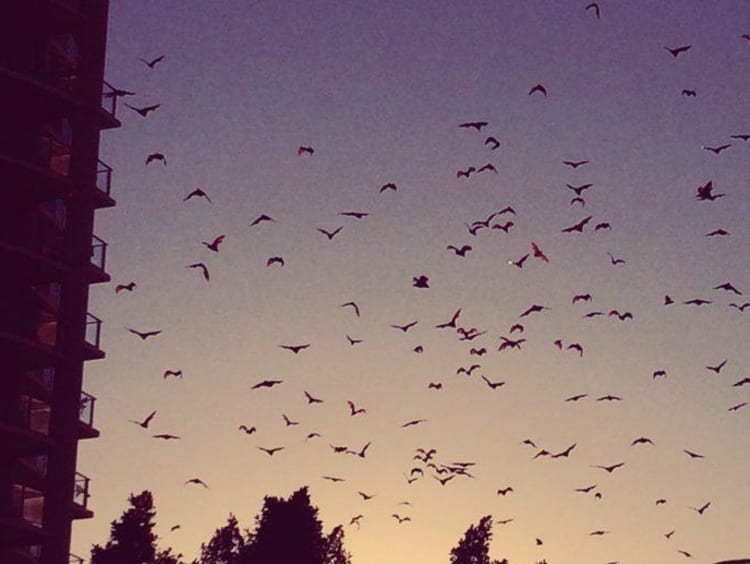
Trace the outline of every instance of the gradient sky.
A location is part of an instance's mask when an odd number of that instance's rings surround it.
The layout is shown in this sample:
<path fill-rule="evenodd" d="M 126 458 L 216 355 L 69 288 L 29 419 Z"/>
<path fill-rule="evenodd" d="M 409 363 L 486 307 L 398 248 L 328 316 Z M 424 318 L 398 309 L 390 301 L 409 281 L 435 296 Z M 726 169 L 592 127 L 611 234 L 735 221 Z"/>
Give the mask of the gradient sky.
<path fill-rule="evenodd" d="M 73 552 L 88 556 L 91 543 L 106 542 L 110 522 L 122 513 L 130 492 L 154 492 L 160 541 L 191 558 L 232 511 L 248 527 L 266 495 L 286 496 L 307 483 L 327 530 L 362 512 L 361 528 L 346 527 L 346 543 L 356 564 L 444 562 L 467 527 L 486 514 L 513 522 L 495 526 L 491 554 L 514 563 L 573 564 L 683 562 L 682 549 L 704 562 L 750 555 L 746 512 L 750 499 L 750 406 L 730 413 L 727 408 L 750 400 L 750 386 L 731 386 L 750 374 L 750 309 L 737 310 L 750 293 L 750 144 L 729 137 L 749 132 L 750 48 L 750 5 L 744 0 L 601 1 L 601 20 L 580 1 L 366 2 L 112 1 L 106 75 L 109 83 L 138 93 L 124 100 L 136 106 L 162 105 L 145 119 L 119 104 L 122 128 L 102 134 L 101 158 L 114 167 L 115 208 L 97 213 L 96 233 L 110 243 L 107 268 L 114 283 L 92 288 L 91 312 L 105 320 L 102 345 L 108 358 L 87 364 L 84 389 L 95 395 L 100 439 L 80 443 L 78 470 L 91 477 L 93 520 L 75 523 Z M 428 474 L 411 485 L 405 481 L 418 448 L 437 448 L 436 462 L 473 461 L 473 479 L 459 477 L 442 486 Z M 465 226 L 509 205 L 517 211 L 512 231 L 482 230 L 473 238 Z M 459 342 L 455 331 L 434 329 L 461 307 L 459 325 L 488 331 L 472 342 Z M 498 352 L 499 339 L 519 320 L 525 325 L 523 349 Z M 584 208 L 571 204 L 566 184 L 591 183 Z M 526 439 L 554 453 L 576 444 L 568 459 L 536 458 Z M 550 260 L 529 259 L 521 270 L 506 263 L 530 252 L 535 241 Z M 696 189 L 710 180 L 726 198 L 697 202 Z M 366 459 L 333 453 L 330 444 L 358 449 L 371 440 Z M 491 162 L 498 169 L 458 180 L 455 171 Z M 585 312 L 632 311 L 634 320 L 583 316 Z M 560 232 L 590 214 L 593 218 L 582 234 Z M 554 347 L 555 339 L 584 346 L 584 356 Z M 209 265 L 211 282 L 184 266 L 200 261 Z M 148 431 L 128 422 L 158 410 Z M 124 328 L 164 332 L 143 342 Z M 200 243 L 225 233 L 218 255 Z M 476 119 L 490 122 L 480 133 L 457 125 Z M 463 259 L 446 250 L 448 244 L 474 247 Z M 274 389 L 250 390 L 262 379 L 284 380 Z M 147 154 L 164 152 L 168 164 L 144 164 Z M 278 345 L 304 343 L 312 346 L 296 356 Z M 114 294 L 115 283 L 137 282 L 135 292 Z M 214 202 L 183 197 L 202 186 Z M 412 276 L 427 274 L 430 289 L 413 288 Z M 573 491 L 595 483 L 603 499 Z M 183 380 L 162 379 L 165 369 L 183 369 Z M 482 366 L 470 378 L 455 371 L 476 362 Z M 419 321 L 406 335 L 388 325 Z M 360 221 L 337 214 L 352 210 L 371 214 Z M 150 436 L 170 432 L 183 438 L 165 443 Z M 352 300 L 360 306 L 361 318 L 339 305 Z M 746 295 L 712 289 L 728 281 Z M 550 310 L 518 319 L 534 303 Z M 270 256 L 284 256 L 286 266 L 265 267 Z M 138 60 L 166 56 L 152 71 Z M 331 242 L 315 229 L 343 229 Z M 664 47 L 693 46 L 675 59 Z M 702 308 L 681 303 L 695 297 L 712 301 Z M 347 399 L 368 410 L 351 418 Z M 482 143 L 489 134 L 501 141 L 495 152 Z M 589 292 L 592 302 L 571 304 L 573 295 Z M 194 476 L 205 480 L 209 490 L 183 483 Z M 611 475 L 593 466 L 626 463 Z M 630 446 L 639 435 L 652 438 L 655 445 Z M 248 227 L 263 212 L 277 221 Z M 286 447 L 271 459 L 258 447 Z M 481 358 L 468 355 L 472 345 L 491 351 Z M 258 427 L 251 437 L 237 430 L 240 423 Z M 326 400 L 308 407 L 303 391 Z M 300 144 L 315 147 L 314 155 L 296 155 Z M 732 145 L 717 156 L 702 146 Z M 491 391 L 479 375 L 506 385 Z M 561 161 L 590 160 L 575 171 Z M 409 515 L 413 521 L 398 525 L 391 514 Z M 728 360 L 720 375 L 704 368 Z M 402 423 L 420 417 L 428 422 L 404 429 Z M 549 96 L 527 94 L 539 82 Z M 595 401 L 606 394 L 621 396 L 621 402 Z M 577 403 L 563 400 L 577 393 L 589 394 Z M 287 429 L 281 414 L 301 423 Z M 705 237 L 720 227 L 731 236 Z M 515 492 L 499 497 L 495 490 L 508 486 Z M 608 252 L 627 263 L 613 267 Z M 363 503 L 357 490 L 377 495 Z M 390 181 L 399 191 L 378 193 Z M 711 501 L 703 516 L 691 510 Z M 365 340 L 352 348 L 345 335 Z M 323 474 L 346 478 L 334 485 Z M 592 229 L 608 221 L 612 231 Z M 706 456 L 692 460 L 683 449 Z"/>

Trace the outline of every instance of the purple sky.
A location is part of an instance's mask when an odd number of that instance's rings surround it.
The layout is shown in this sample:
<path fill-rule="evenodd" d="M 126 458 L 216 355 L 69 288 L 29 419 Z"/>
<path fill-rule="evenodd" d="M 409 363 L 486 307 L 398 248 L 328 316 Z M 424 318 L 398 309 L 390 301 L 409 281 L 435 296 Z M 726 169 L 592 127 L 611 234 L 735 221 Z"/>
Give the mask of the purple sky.
<path fill-rule="evenodd" d="M 124 101 L 139 106 L 162 104 L 145 119 L 119 104 L 122 129 L 103 133 L 101 158 L 113 166 L 116 208 L 98 214 L 96 233 L 110 243 L 108 268 L 114 284 L 93 289 L 91 311 L 105 320 L 103 343 L 108 359 L 87 366 L 85 389 L 96 396 L 100 439 L 81 444 L 79 469 L 92 478 L 94 519 L 74 526 L 74 552 L 87 556 L 91 543 L 104 542 L 129 493 L 149 488 L 155 495 L 161 541 L 191 558 L 231 511 L 248 527 L 267 494 L 285 496 L 306 483 L 328 529 L 362 512 L 361 528 L 347 527 L 346 542 L 356 564 L 445 562 L 464 530 L 486 513 L 513 523 L 495 526 L 492 555 L 518 564 L 543 559 L 559 564 L 682 562 L 681 548 L 703 563 L 750 554 L 747 525 L 750 406 L 730 413 L 727 408 L 750 400 L 750 386 L 731 386 L 750 374 L 749 313 L 729 306 L 750 300 L 749 143 L 729 137 L 750 132 L 746 100 L 750 82 L 750 7 L 744 1 L 601 2 L 601 20 L 580 2 L 356 2 L 158 1 L 112 2 L 106 80 L 138 94 Z M 408 486 L 406 479 L 418 447 L 438 449 L 438 462 L 473 461 L 473 479 L 457 477 L 443 487 L 429 475 Z M 472 237 L 465 226 L 509 205 L 517 210 L 510 233 L 485 228 Z M 460 326 L 488 331 L 470 343 L 434 328 L 461 307 Z M 523 350 L 496 350 L 513 323 L 525 325 Z M 554 453 L 576 443 L 568 459 L 536 458 L 524 438 Z M 710 180 L 726 196 L 709 203 L 696 201 L 696 189 Z M 533 241 L 549 256 L 548 264 L 530 256 L 521 270 L 506 263 L 531 252 Z M 333 454 L 330 444 L 358 449 L 371 440 L 366 458 Z M 458 180 L 456 171 L 488 163 L 498 169 Z M 184 266 L 201 260 L 211 269 L 211 283 Z M 149 432 L 127 422 L 158 410 Z M 124 328 L 164 330 L 144 343 Z M 583 345 L 584 355 L 554 347 L 555 339 Z M 566 186 L 588 184 L 582 208 Z M 593 218 L 581 234 L 560 232 L 589 215 Z M 284 380 L 276 389 L 249 390 L 262 379 Z M 169 444 L 150 438 L 153 430 L 182 436 Z M 200 244 L 225 233 L 218 255 Z M 481 132 L 457 127 L 462 121 L 489 121 Z M 202 186 L 214 203 L 183 197 Z M 312 346 L 296 356 L 278 345 L 304 343 Z M 135 292 L 114 294 L 115 283 L 137 282 Z M 412 276 L 428 275 L 430 289 L 412 288 Z M 181 368 L 184 379 L 164 381 L 163 370 Z M 165 153 L 168 165 L 144 162 L 155 151 Z M 634 314 L 628 322 L 606 315 L 612 308 Z M 550 310 L 518 319 L 535 302 Z M 626 463 L 612 475 L 590 466 Z M 406 335 L 388 325 L 419 321 Z M 360 221 L 337 214 L 352 210 L 371 214 Z M 270 256 L 284 256 L 285 267 L 265 267 Z M 712 288 L 730 281 L 744 296 Z M 352 419 L 347 399 L 368 410 Z M 693 46 L 675 59 L 664 47 Z M 652 438 L 655 445 L 629 446 L 639 435 Z M 137 60 L 166 56 L 153 70 Z M 575 294 L 591 293 L 591 303 L 570 303 Z M 713 302 L 700 308 L 682 303 L 695 297 Z M 263 212 L 277 221 L 248 227 Z M 303 390 L 326 400 L 308 407 Z M 445 248 L 471 244 L 464 258 Z M 258 447 L 285 446 L 270 459 Z M 331 242 L 315 229 L 342 230 Z M 420 417 L 428 422 L 405 430 L 399 425 Z M 200 476 L 210 490 L 182 484 Z M 236 429 L 243 423 L 259 428 L 251 437 Z M 490 134 L 502 143 L 496 151 L 483 144 Z M 398 526 L 391 514 L 408 514 L 413 520 Z M 506 385 L 491 391 L 479 375 Z M 480 363 L 470 378 L 455 370 Z M 720 375 L 704 367 L 728 360 Z M 732 143 L 718 155 L 701 148 Z M 340 304 L 357 301 L 361 318 Z M 470 356 L 471 346 L 489 349 L 484 357 Z M 300 145 L 313 146 L 314 155 L 296 155 Z M 595 401 L 608 393 L 624 398 L 619 402 Z M 575 171 L 561 162 L 590 160 Z M 342 476 L 347 481 L 332 485 L 322 475 Z M 539 82 L 549 95 L 527 94 Z M 281 414 L 301 423 L 287 429 Z M 378 494 L 364 503 L 356 491 Z M 508 486 L 515 492 L 499 497 L 495 490 Z M 690 509 L 712 502 L 702 516 Z M 573 489 L 598 484 L 590 495 Z M 732 235 L 706 237 L 720 227 Z M 399 191 L 378 193 L 390 181 Z M 365 340 L 352 348 L 345 335 Z M 627 261 L 614 267 L 607 253 Z M 706 456 L 692 460 L 683 449 Z M 323 438 L 304 441 L 313 430 Z M 603 221 L 613 229 L 593 231 Z M 577 403 L 565 397 L 589 394 Z M 663 306 L 665 293 L 677 303 Z"/>

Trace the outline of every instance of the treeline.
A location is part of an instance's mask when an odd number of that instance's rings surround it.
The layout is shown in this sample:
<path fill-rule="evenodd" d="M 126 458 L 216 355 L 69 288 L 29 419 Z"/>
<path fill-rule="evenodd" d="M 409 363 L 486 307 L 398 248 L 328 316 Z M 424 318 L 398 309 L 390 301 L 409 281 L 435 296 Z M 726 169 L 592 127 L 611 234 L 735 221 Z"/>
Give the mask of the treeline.
<path fill-rule="evenodd" d="M 230 514 L 225 525 L 217 529 L 209 541 L 201 545 L 199 556 L 189 564 L 352 564 L 351 557 L 344 545 L 344 528 L 339 524 L 326 535 L 318 515 L 318 509 L 311 504 L 307 487 L 303 487 L 286 499 L 266 496 L 260 513 L 255 517 L 255 528 L 242 530 L 236 518 Z M 130 494 L 128 507 L 119 519 L 112 522 L 109 539 L 104 546 L 93 545 L 90 564 L 187 564 L 182 555 L 173 553 L 172 549 L 158 546 L 158 537 L 154 532 L 156 513 L 151 492 L 144 491 L 138 495 Z M 492 516 L 484 516 L 476 525 L 471 525 L 449 555 L 449 564 L 511 564 L 506 560 L 491 560 L 489 554 L 489 544 L 492 537 Z"/>

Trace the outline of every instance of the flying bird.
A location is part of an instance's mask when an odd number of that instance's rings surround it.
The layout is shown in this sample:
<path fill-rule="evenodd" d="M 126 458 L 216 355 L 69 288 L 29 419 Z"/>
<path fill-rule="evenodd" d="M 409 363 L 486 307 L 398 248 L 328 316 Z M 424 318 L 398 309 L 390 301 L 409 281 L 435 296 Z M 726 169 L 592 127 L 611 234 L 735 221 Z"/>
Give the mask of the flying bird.
<path fill-rule="evenodd" d="M 491 150 L 494 150 L 500 147 L 500 142 L 493 136 L 489 136 L 485 139 L 484 144 L 485 146 L 489 145 Z"/>
<path fill-rule="evenodd" d="M 667 373 L 665 370 L 661 369 L 653 372 L 652 377 L 652 379 L 656 379 L 658 377 L 665 377 L 666 379 Z"/>
<path fill-rule="evenodd" d="M 471 251 L 472 247 L 469 245 L 464 245 L 459 248 L 453 245 L 448 245 L 446 250 L 452 250 L 457 256 L 464 257 L 466 256 L 467 252 Z"/>
<path fill-rule="evenodd" d="M 210 274 L 205 264 L 201 262 L 197 263 L 194 263 L 186 266 L 186 268 L 197 268 L 201 270 L 204 278 L 207 282 L 210 281 Z"/>
<path fill-rule="evenodd" d="M 271 217 L 265 214 L 261 214 L 255 219 L 250 223 L 250 227 L 255 226 L 263 222 L 275 222 L 275 220 Z"/>
<path fill-rule="evenodd" d="M 291 420 L 286 414 L 282 414 L 282 417 L 287 427 L 299 425 L 299 423 L 300 422 Z"/>
<path fill-rule="evenodd" d="M 477 130 L 477 131 L 481 131 L 482 128 L 488 125 L 488 122 L 484 121 L 475 121 L 473 122 L 467 122 L 459 124 L 460 129 L 461 128 L 473 128 Z"/>
<path fill-rule="evenodd" d="M 305 344 L 301 345 L 279 345 L 281 349 L 282 348 L 288 350 L 294 353 L 295 354 L 299 354 L 299 352 L 308 348 L 312 345 L 309 344 Z"/>
<path fill-rule="evenodd" d="M 380 188 L 379 192 L 382 193 L 387 190 L 396 191 L 398 190 L 397 185 L 391 182 L 384 185 Z"/>
<path fill-rule="evenodd" d="M 286 447 L 276 447 L 270 448 L 260 447 L 256 447 L 260 450 L 264 452 L 270 456 L 273 456 L 275 453 L 279 452 L 285 448 Z"/>
<path fill-rule="evenodd" d="M 610 401 L 608 402 L 615 401 L 622 401 L 622 398 L 618 396 L 610 395 L 606 395 L 600 397 L 595 400 L 598 401 Z"/>
<path fill-rule="evenodd" d="M 219 245 L 225 240 L 225 235 L 219 235 L 211 242 L 202 241 L 202 244 L 206 246 L 210 250 L 214 252 L 219 252 Z"/>
<path fill-rule="evenodd" d="M 714 290 L 723 290 L 732 292 L 737 295 L 742 295 L 742 292 L 740 291 L 734 286 L 729 282 L 727 282 L 713 287 Z"/>
<path fill-rule="evenodd" d="M 411 521 L 411 518 L 407 516 L 403 516 L 403 517 L 395 513 L 391 515 L 397 520 L 399 524 L 401 524 L 408 521 Z"/>
<path fill-rule="evenodd" d="M 505 496 L 509 493 L 513 492 L 514 490 L 512 487 L 508 486 L 509 487 L 501 488 L 497 489 L 496 494 L 496 495 L 500 495 Z"/>
<path fill-rule="evenodd" d="M 358 306 L 355 302 L 351 301 L 345 303 L 340 305 L 340 307 L 351 307 L 354 311 L 357 317 L 360 317 L 360 311 Z"/>
<path fill-rule="evenodd" d="M 153 161 L 160 161 L 165 166 L 167 165 L 167 161 L 165 155 L 161 153 L 157 152 L 148 155 L 146 159 L 146 165 L 150 164 Z"/>
<path fill-rule="evenodd" d="M 194 197 L 202 197 L 206 199 L 210 204 L 212 201 L 206 192 L 201 188 L 196 188 L 187 195 L 182 201 L 187 201 Z"/>
<path fill-rule="evenodd" d="M 626 463 L 622 462 L 610 466 L 594 465 L 591 467 L 603 469 L 609 473 L 611 473 L 625 465 L 625 464 Z"/>
<path fill-rule="evenodd" d="M 584 393 L 580 393 L 582 394 L 577 394 L 569 397 L 564 400 L 566 402 L 576 402 L 588 396 L 588 394 Z"/>
<path fill-rule="evenodd" d="M 523 268 L 525 261 L 529 258 L 530 254 L 527 253 L 518 259 L 514 261 L 509 259 L 507 262 L 507 264 L 515 266 L 518 268 Z"/>
<path fill-rule="evenodd" d="M 439 383 L 434 382 L 430 382 L 428 385 L 428 389 L 442 390 L 443 384 L 438 382 Z"/>
<path fill-rule="evenodd" d="M 285 262 L 283 258 L 283 257 L 278 256 L 274 256 L 269 258 L 268 257 L 266 264 L 267 267 L 272 265 L 276 263 L 280 265 L 281 267 L 285 266 Z"/>
<path fill-rule="evenodd" d="M 470 368 L 462 367 L 458 368 L 456 371 L 456 375 L 458 375 L 464 372 L 467 376 L 471 376 L 472 372 L 477 369 L 481 368 L 482 367 L 478 364 L 474 364 L 469 367 Z"/>
<path fill-rule="evenodd" d="M 723 151 L 731 147 L 731 144 L 723 144 L 719 146 L 707 146 L 705 145 L 701 147 L 702 149 L 713 153 L 717 155 L 721 153 Z"/>
<path fill-rule="evenodd" d="M 584 356 L 583 355 L 583 346 L 578 343 L 572 343 L 566 347 L 566 350 L 574 350 L 578 352 L 580 357 Z"/>
<path fill-rule="evenodd" d="M 720 228 L 705 234 L 706 237 L 723 236 L 730 236 L 731 234 L 730 232 L 722 228 Z"/>
<path fill-rule="evenodd" d="M 143 332 L 138 331 L 130 328 L 125 328 L 130 332 L 136 335 L 142 339 L 142 340 L 146 340 L 147 338 L 157 336 L 162 333 L 162 330 L 158 330 Z"/>
<path fill-rule="evenodd" d="M 315 397 L 305 390 L 304 393 L 309 405 L 320 403 L 323 403 L 323 400 Z"/>
<path fill-rule="evenodd" d="M 417 420 L 412 420 L 405 423 L 401 425 L 401 428 L 405 428 L 407 427 L 414 426 L 427 421 L 426 419 L 415 419 Z"/>
<path fill-rule="evenodd" d="M 591 161 L 587 160 L 577 161 L 572 161 L 566 160 L 561 162 L 563 163 L 563 164 L 570 167 L 574 169 L 576 169 L 581 166 L 588 164 Z"/>
<path fill-rule="evenodd" d="M 574 443 L 562 451 L 558 453 L 553 454 L 549 455 L 554 459 L 554 458 L 569 457 L 569 456 L 572 451 L 577 445 L 577 443 Z"/>
<path fill-rule="evenodd" d="M 590 293 L 585 293 L 587 294 L 578 294 L 574 296 L 573 297 L 571 303 L 574 304 L 580 301 L 586 302 L 590 302 L 592 299 L 592 297 Z"/>
<path fill-rule="evenodd" d="M 193 484 L 200 485 L 207 489 L 209 489 L 207 485 L 204 481 L 199 478 L 193 478 L 184 482 L 184 484 Z"/>
<path fill-rule="evenodd" d="M 700 459 L 705 458 L 705 456 L 701 454 L 685 449 L 683 449 L 683 452 L 688 455 L 691 459 Z"/>
<path fill-rule="evenodd" d="M 421 275 L 413 277 L 413 282 L 412 286 L 417 288 L 421 288 L 425 289 L 429 288 L 429 278 L 425 275 Z"/>
<path fill-rule="evenodd" d="M 481 377 L 488 386 L 489 387 L 494 390 L 495 389 L 504 385 L 506 381 L 501 381 L 493 382 L 489 380 L 486 376 L 482 375 L 481 376 Z"/>
<path fill-rule="evenodd" d="M 343 226 L 341 226 L 330 232 L 326 230 L 321 228 L 317 228 L 317 232 L 318 231 L 325 235 L 329 239 L 327 240 L 332 240 L 334 237 L 336 235 L 342 230 Z"/>
<path fill-rule="evenodd" d="M 549 309 L 548 307 L 538 304 L 534 304 L 518 316 L 522 318 L 527 316 L 533 313 L 538 313 Z"/>
<path fill-rule="evenodd" d="M 353 416 L 360 414 L 364 414 L 367 412 L 365 408 L 356 408 L 356 407 L 353 401 L 347 399 L 347 403 L 350 409 L 350 415 Z"/>
<path fill-rule="evenodd" d="M 140 57 L 137 59 L 141 61 L 147 66 L 152 69 L 159 63 L 163 61 L 166 55 L 162 55 L 150 60 L 148 60 Z"/>
<path fill-rule="evenodd" d="M 153 438 L 165 440 L 177 440 L 181 438 L 180 436 L 175 436 L 177 435 L 162 433 L 164 434 L 156 434 L 152 435 Z"/>
<path fill-rule="evenodd" d="M 577 232 L 582 233 L 585 226 L 587 224 L 592 220 L 592 216 L 588 216 L 577 223 L 571 226 L 562 229 L 562 232 L 565 233 Z"/>
<path fill-rule="evenodd" d="M 710 507 L 711 503 L 710 501 L 709 501 L 699 508 L 694 507 L 690 506 L 690 508 L 697 512 L 699 515 L 703 515 L 704 512 Z"/>
<path fill-rule="evenodd" d="M 131 281 L 127 284 L 118 284 L 115 288 L 115 293 L 118 294 L 123 291 L 127 291 L 131 292 L 137 287 L 136 283 Z"/>
<path fill-rule="evenodd" d="M 702 306 L 705 305 L 710 304 L 713 302 L 712 301 L 699 298 L 695 298 L 687 301 L 683 301 L 683 304 L 688 305 Z"/>
<path fill-rule="evenodd" d="M 539 258 L 542 262 L 548 263 L 549 261 L 548 257 L 543 252 L 536 243 L 532 242 L 531 245 L 533 251 L 533 255 L 535 258 Z"/>
<path fill-rule="evenodd" d="M 594 185 L 590 183 L 586 183 L 588 184 L 584 184 L 577 186 L 575 186 L 570 184 L 566 184 L 566 188 L 567 188 L 572 191 L 577 195 L 575 196 L 581 196 L 584 191 L 589 189 Z"/>
<path fill-rule="evenodd" d="M 746 308 L 750 307 L 750 302 L 746 302 L 742 304 L 732 303 L 730 303 L 729 306 L 734 308 L 743 313 Z"/>
<path fill-rule="evenodd" d="M 165 370 L 163 374 L 163 378 L 165 379 L 170 376 L 171 376 L 182 379 L 183 375 L 183 374 L 182 370 L 175 370 L 167 369 L 169 370 Z"/>
<path fill-rule="evenodd" d="M 140 107 L 135 107 L 126 103 L 124 105 L 137 113 L 142 117 L 147 117 L 149 113 L 153 112 L 159 108 L 161 104 L 157 104 L 143 107 L 139 108 Z"/>
<path fill-rule="evenodd" d="M 353 346 L 357 344 L 361 343 L 364 341 L 362 339 L 358 339 L 350 337 L 351 336 L 346 335 L 346 337 L 350 345 Z"/>
<path fill-rule="evenodd" d="M 653 440 L 647 437 L 642 436 L 635 439 L 631 442 L 631 446 L 633 446 L 641 444 L 647 444 L 654 445 L 654 444 Z"/>
<path fill-rule="evenodd" d="M 668 51 L 674 58 L 676 58 L 681 54 L 686 52 L 693 46 L 691 45 L 687 45 L 675 48 L 670 48 L 665 46 L 664 49 Z"/>
<path fill-rule="evenodd" d="M 620 313 L 619 310 L 613 309 L 608 314 L 611 318 L 611 316 L 615 316 L 621 321 L 628 320 L 626 319 L 630 319 L 632 320 L 634 316 L 631 312 L 626 312 Z"/>
<path fill-rule="evenodd" d="M 496 173 L 494 174 L 498 174 L 496 167 L 492 164 L 491 163 L 487 163 L 479 168 L 476 173 L 480 173 L 486 171 L 490 171 Z"/>
<path fill-rule="evenodd" d="M 245 424 L 241 424 L 240 426 L 239 424 L 238 430 L 240 430 L 246 433 L 247 434 L 252 434 L 256 432 L 257 430 L 255 426 L 249 427 Z"/>
<path fill-rule="evenodd" d="M 460 169 L 456 172 L 456 177 L 459 178 L 469 178 L 472 173 L 476 172 L 476 168 L 473 166 L 469 166 L 468 168 L 464 170 Z"/>
<path fill-rule="evenodd" d="M 725 359 L 715 366 L 706 366 L 705 368 L 714 372 L 717 374 L 719 374 L 727 363 L 727 360 Z"/>
<path fill-rule="evenodd" d="M 133 420 L 128 420 L 131 422 L 138 425 L 142 428 L 147 429 L 150 423 L 156 414 L 157 413 L 156 411 L 152 411 L 146 418 L 141 421 Z"/>
<path fill-rule="evenodd" d="M 733 412 L 738 411 L 744 407 L 748 405 L 748 402 L 742 402 L 740 403 L 732 406 L 728 408 L 728 411 Z"/>
<path fill-rule="evenodd" d="M 415 326 L 418 322 L 419 321 L 414 321 L 404 325 L 397 325 L 393 324 L 389 326 L 396 329 L 399 329 L 404 332 L 406 332 L 411 328 Z"/>
<path fill-rule="evenodd" d="M 301 156 L 305 154 L 312 155 L 313 155 L 314 151 L 313 147 L 307 146 L 299 146 L 297 150 L 298 157 L 299 156 Z"/>
<path fill-rule="evenodd" d="M 250 388 L 253 390 L 263 388 L 270 388 L 276 385 L 283 383 L 283 381 L 277 380 L 262 380 Z"/>
<path fill-rule="evenodd" d="M 696 97 L 697 95 L 696 90 L 684 89 L 680 92 L 682 96 L 691 97 Z"/>
<path fill-rule="evenodd" d="M 592 9 L 597 19 L 600 19 L 600 7 L 598 3 L 594 2 L 589 4 L 585 7 L 585 10 L 589 10 Z"/>
<path fill-rule="evenodd" d="M 340 212 L 339 215 L 350 217 L 353 217 L 357 219 L 361 219 L 366 217 L 370 214 L 366 212 L 346 211 L 348 212 Z"/>
<path fill-rule="evenodd" d="M 723 193 L 719 194 L 713 194 L 714 186 L 711 180 L 707 182 L 707 183 L 697 188 L 696 199 L 700 201 L 713 201 L 719 198 L 726 196 L 727 195 Z"/>
<path fill-rule="evenodd" d="M 528 95 L 530 96 L 537 92 L 541 94 L 546 98 L 548 93 L 546 88 L 541 84 L 536 84 L 529 90 Z"/>

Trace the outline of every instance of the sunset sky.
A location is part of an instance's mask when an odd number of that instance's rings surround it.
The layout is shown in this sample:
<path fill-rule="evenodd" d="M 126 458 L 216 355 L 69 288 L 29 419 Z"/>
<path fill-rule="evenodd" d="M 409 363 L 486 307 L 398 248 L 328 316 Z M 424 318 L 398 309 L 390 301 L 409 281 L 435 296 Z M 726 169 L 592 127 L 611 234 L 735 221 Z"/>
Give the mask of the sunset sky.
<path fill-rule="evenodd" d="M 160 541 L 191 559 L 231 512 L 250 527 L 265 495 L 286 496 L 306 484 L 327 530 L 362 513 L 361 526 L 346 526 L 346 543 L 355 564 L 433 564 L 444 562 L 468 526 L 487 514 L 514 521 L 494 527 L 491 555 L 518 564 L 681 563 L 688 551 L 700 563 L 750 555 L 747 518 L 750 501 L 750 404 L 750 384 L 732 386 L 750 375 L 750 306 L 740 311 L 750 294 L 750 142 L 730 137 L 749 133 L 750 5 L 744 0 L 600 1 L 600 19 L 581 1 L 364 2 L 232 0 L 111 1 L 106 76 L 109 83 L 138 94 L 117 101 L 122 128 L 103 133 L 100 157 L 114 168 L 115 208 L 97 213 L 95 233 L 110 243 L 107 268 L 113 283 L 91 288 L 90 311 L 103 319 L 104 360 L 87 363 L 84 389 L 97 397 L 95 424 L 103 436 L 80 444 L 78 469 L 92 479 L 90 505 L 97 517 L 74 525 L 73 552 L 88 557 L 92 543 L 104 543 L 130 492 L 154 492 Z M 436 448 L 435 463 L 474 462 L 469 473 L 441 485 L 414 455 L 417 448 Z M 487 227 L 471 235 L 466 227 L 510 205 L 517 213 L 494 216 L 489 225 L 514 221 L 508 233 Z M 454 329 L 435 329 L 460 309 L 457 326 L 487 333 L 465 342 Z M 698 202 L 697 189 L 711 180 L 720 199 Z M 358 450 L 371 441 L 365 458 L 332 452 L 331 444 Z M 489 163 L 498 169 L 457 178 L 456 172 Z M 520 350 L 498 350 L 502 337 L 525 340 Z M 143 118 L 123 105 L 161 107 Z M 408 485 L 406 477 L 413 467 L 425 468 L 424 477 Z M 568 457 L 535 456 L 542 448 L 554 454 L 576 444 Z M 200 244 L 225 234 L 217 254 Z M 143 341 L 125 328 L 164 333 Z M 561 231 L 591 215 L 582 233 Z M 182 199 L 200 186 L 212 199 Z M 147 431 L 132 423 L 158 411 Z M 266 378 L 284 383 L 268 389 L 250 389 Z M 467 245 L 473 248 L 462 258 L 445 247 Z M 567 187 L 584 185 L 582 206 Z M 205 262 L 211 282 L 188 264 Z M 145 161 L 154 151 L 166 155 L 167 164 Z M 418 275 L 429 277 L 429 289 L 412 287 Z M 166 369 L 183 370 L 183 379 L 162 378 Z M 136 290 L 115 294 L 115 286 L 133 281 Z M 473 121 L 489 122 L 481 131 L 458 126 Z M 181 440 L 154 440 L 155 433 L 175 433 Z M 368 412 L 351 417 L 347 399 Z M 297 355 L 279 346 L 311 344 Z M 271 458 L 256 447 L 285 447 Z M 609 311 L 631 312 L 634 318 L 621 321 Z M 331 241 L 319 231 L 343 227 Z M 715 288 L 729 281 L 742 295 Z M 592 301 L 572 303 L 572 296 L 589 293 Z M 520 317 L 534 303 L 548 309 Z M 367 212 L 361 220 L 339 214 L 348 211 Z M 309 406 L 304 390 L 325 402 Z M 521 269 L 507 264 L 531 253 Z M 262 213 L 276 220 L 249 226 Z M 196 476 L 210 488 L 183 484 Z M 141 60 L 165 57 L 150 70 Z M 484 141 L 491 135 L 501 143 L 494 151 Z M 416 321 L 408 333 L 390 327 Z M 242 424 L 258 428 L 251 436 L 237 429 Z M 550 259 L 533 257 L 532 242 Z M 712 302 L 701 306 L 683 303 L 697 298 Z M 469 377 L 456 371 L 479 364 Z M 491 390 L 481 377 L 504 384 Z M 676 57 L 666 50 L 691 45 Z M 590 161 L 574 169 L 562 161 Z M 611 473 L 595 467 L 624 464 Z M 731 144 L 718 154 L 704 148 Z M 357 302 L 361 316 L 342 303 Z M 265 266 L 276 255 L 286 264 Z M 630 445 L 639 436 L 655 443 Z M 392 513 L 412 518 L 399 525 Z M 528 94 L 537 83 L 548 92 Z M 580 343 L 583 356 L 566 346 Z M 376 495 L 364 502 L 357 491 Z"/>

